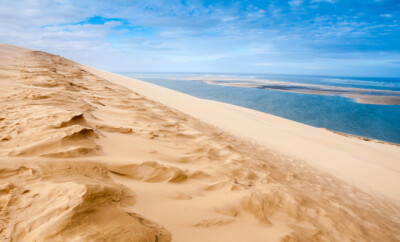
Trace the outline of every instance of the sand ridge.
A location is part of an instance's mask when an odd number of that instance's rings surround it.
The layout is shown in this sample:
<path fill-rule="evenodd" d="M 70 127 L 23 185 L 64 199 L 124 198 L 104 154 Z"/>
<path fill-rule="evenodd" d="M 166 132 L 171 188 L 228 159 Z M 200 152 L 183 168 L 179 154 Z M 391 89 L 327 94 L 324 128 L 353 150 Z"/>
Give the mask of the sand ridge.
<path fill-rule="evenodd" d="M 239 241 L 395 241 L 400 239 L 400 209 L 398 204 L 361 190 L 289 156 L 240 138 L 126 88 L 112 83 L 90 72 L 79 64 L 51 54 L 2 45 L 0 51 L 7 54 L 7 58 L 1 57 L 0 85 L 5 88 L 0 93 L 1 110 L 0 115 L 0 239 L 8 241 L 100 241 L 109 240 L 132 241 Z"/>

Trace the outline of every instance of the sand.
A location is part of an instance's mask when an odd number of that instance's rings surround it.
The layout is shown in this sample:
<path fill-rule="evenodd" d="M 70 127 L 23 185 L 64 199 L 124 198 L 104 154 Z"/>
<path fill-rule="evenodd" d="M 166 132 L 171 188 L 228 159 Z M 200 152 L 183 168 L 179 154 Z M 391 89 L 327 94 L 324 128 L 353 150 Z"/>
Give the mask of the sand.
<path fill-rule="evenodd" d="M 227 104 L 200 99 L 150 84 L 85 66 L 58 56 L 8 45 L 0 45 L 0 240 L 11 241 L 256 241 L 398 241 L 400 237 L 400 178 L 399 173 L 400 147 L 382 142 L 368 141 L 312 127 L 255 111 Z"/>
<path fill-rule="evenodd" d="M 337 86 L 321 85 L 284 81 L 280 81 L 264 79 L 259 79 L 221 75 L 209 75 L 207 76 L 198 76 L 176 77 L 172 78 L 166 77 L 168 79 L 173 79 L 190 80 L 212 85 L 228 86 L 252 88 L 265 89 L 288 92 L 306 94 L 329 95 L 337 95 L 349 98 L 358 103 L 381 105 L 400 105 L 400 92 L 398 91 L 377 89 L 371 89 Z M 157 78 L 157 75 L 146 75 L 146 77 L 152 77 Z"/>
<path fill-rule="evenodd" d="M 223 78 L 215 80 L 206 80 L 211 77 L 205 78 L 191 78 L 191 80 L 195 80 L 207 84 L 214 85 L 229 86 L 253 88 L 266 89 L 296 93 L 326 95 L 337 95 L 349 98 L 358 103 L 381 105 L 400 105 L 400 91 L 396 91 L 375 89 L 354 88 L 350 87 L 344 87 L 298 83 L 277 81 L 265 80 L 259 80 L 240 78 L 234 79 L 234 81 Z"/>

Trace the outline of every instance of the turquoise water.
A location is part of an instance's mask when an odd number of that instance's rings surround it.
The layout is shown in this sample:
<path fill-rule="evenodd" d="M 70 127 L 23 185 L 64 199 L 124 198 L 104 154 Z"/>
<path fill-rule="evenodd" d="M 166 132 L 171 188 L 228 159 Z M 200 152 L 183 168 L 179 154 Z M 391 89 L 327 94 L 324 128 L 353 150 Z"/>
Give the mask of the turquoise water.
<path fill-rule="evenodd" d="M 400 105 L 384 105 L 362 104 L 356 103 L 351 99 L 339 96 L 304 94 L 253 88 L 211 85 L 185 79 L 185 77 L 196 76 L 201 74 L 156 74 L 122 73 L 121 74 L 159 85 L 198 97 L 213 100 L 224 102 L 257 110 L 303 123 L 317 127 L 321 127 L 333 130 L 362 136 L 396 143 L 400 144 Z M 390 90 L 400 90 L 400 80 L 396 79 L 384 78 L 379 79 L 375 78 L 322 77 L 312 76 L 286 76 L 282 75 L 256 76 L 247 75 L 246 77 L 256 78 L 314 84 L 336 86 L 357 87 Z"/>

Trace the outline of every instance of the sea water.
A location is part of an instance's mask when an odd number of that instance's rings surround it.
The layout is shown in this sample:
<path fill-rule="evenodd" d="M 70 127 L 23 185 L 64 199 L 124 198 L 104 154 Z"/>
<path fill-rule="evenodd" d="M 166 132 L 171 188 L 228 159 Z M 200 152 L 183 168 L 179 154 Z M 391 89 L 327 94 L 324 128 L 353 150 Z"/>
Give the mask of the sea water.
<path fill-rule="evenodd" d="M 204 76 L 208 78 L 225 76 L 241 78 L 264 79 L 289 82 L 324 85 L 400 91 L 400 79 L 390 78 L 366 78 L 287 75 L 272 75 L 232 74 L 226 73 L 222 74 L 186 73 L 121 73 L 121 74 L 162 86 L 198 97 L 232 104 L 253 109 L 303 123 L 332 130 L 391 142 L 400 144 L 400 105 L 381 105 L 356 103 L 352 99 L 335 95 L 302 94 L 264 89 L 213 85 L 207 84 L 192 80 L 189 78 Z"/>

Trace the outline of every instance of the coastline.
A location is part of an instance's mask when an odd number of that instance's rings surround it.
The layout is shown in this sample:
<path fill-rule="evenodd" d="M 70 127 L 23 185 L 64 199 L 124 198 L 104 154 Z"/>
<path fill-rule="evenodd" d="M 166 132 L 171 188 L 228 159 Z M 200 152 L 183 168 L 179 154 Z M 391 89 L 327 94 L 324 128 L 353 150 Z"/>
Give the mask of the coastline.
<path fill-rule="evenodd" d="M 396 146 L 400 147 L 400 144 L 392 142 L 376 139 L 363 136 L 351 134 L 343 132 L 333 130 L 324 128 L 322 128 L 334 133 L 344 136 L 362 140 L 370 142 L 385 144 Z"/>
<path fill-rule="evenodd" d="M 400 91 L 395 91 L 383 90 L 343 87 L 306 84 L 276 81 L 265 80 L 257 81 L 250 81 L 241 83 L 239 82 L 230 82 L 208 81 L 193 79 L 206 84 L 215 85 L 241 87 L 267 89 L 278 91 L 307 94 L 330 95 L 337 95 L 349 98 L 358 103 L 381 105 L 400 105 Z"/>
<path fill-rule="evenodd" d="M 396 201 L 400 201 L 400 186 L 398 173 L 400 169 L 400 148 L 389 143 L 376 143 L 337 134 L 333 132 L 303 124 L 254 110 L 215 101 L 201 99 L 166 88 L 131 78 L 99 70 L 86 66 L 85 69 L 112 82 L 126 87 L 152 99 L 226 131 L 265 146 L 280 153 L 288 155 L 305 162 L 313 167 L 328 173 L 368 191 L 378 192 Z M 353 170 L 359 167 L 363 167 L 358 174 L 354 174 Z"/>
<path fill-rule="evenodd" d="M 309 94 L 254 88 L 224 86 L 218 85 L 210 85 L 195 81 L 189 75 L 185 76 L 179 75 L 176 76 L 164 74 L 157 76 L 149 76 L 131 73 L 126 73 L 125 76 L 141 80 L 191 95 L 197 97 L 231 104 L 256 110 L 305 124 L 320 128 L 326 128 L 332 130 L 389 142 L 400 144 L 400 127 L 397 121 L 400 114 L 400 106 L 396 105 L 385 105 L 361 104 L 348 97 L 332 94 Z M 374 96 L 375 101 L 379 100 Z M 362 98 L 367 98 L 364 94 Z M 116 73 L 123 75 L 123 73 Z"/>

